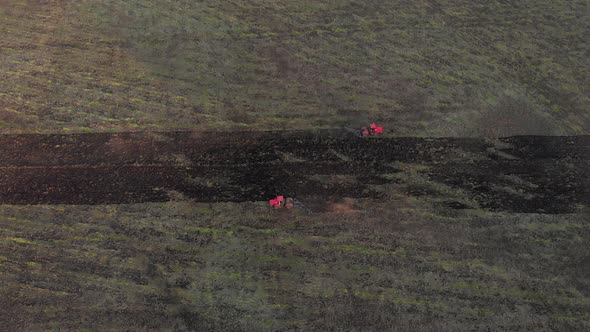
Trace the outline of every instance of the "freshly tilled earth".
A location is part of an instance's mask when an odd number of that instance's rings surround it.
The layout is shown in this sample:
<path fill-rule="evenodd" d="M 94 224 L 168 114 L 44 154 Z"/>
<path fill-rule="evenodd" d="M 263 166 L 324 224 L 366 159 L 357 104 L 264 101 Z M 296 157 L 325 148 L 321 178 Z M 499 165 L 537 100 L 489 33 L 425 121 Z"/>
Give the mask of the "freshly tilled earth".
<path fill-rule="evenodd" d="M 234 202 L 267 200 L 278 193 L 303 199 L 311 196 L 329 199 L 349 197 L 358 198 L 364 197 L 379 198 L 380 194 L 375 188 L 396 180 L 384 175 L 398 173 L 394 163 L 406 163 L 427 166 L 420 172 L 431 180 L 463 191 L 483 209 L 514 212 L 567 213 L 590 203 L 590 136 L 562 137 L 530 136 L 511 137 L 493 141 L 476 138 L 360 138 L 343 131 L 324 131 L 316 132 L 295 131 L 291 132 L 137 132 L 58 135 L 3 135 L 0 140 L 0 204 L 101 204 L 155 202 L 167 201 L 178 196 L 201 202 Z M 465 208 L 461 203 L 449 202 L 452 207 Z M 334 181 L 337 176 L 347 177 L 348 181 Z M 427 194 L 419 190 L 408 194 L 415 195 Z"/>

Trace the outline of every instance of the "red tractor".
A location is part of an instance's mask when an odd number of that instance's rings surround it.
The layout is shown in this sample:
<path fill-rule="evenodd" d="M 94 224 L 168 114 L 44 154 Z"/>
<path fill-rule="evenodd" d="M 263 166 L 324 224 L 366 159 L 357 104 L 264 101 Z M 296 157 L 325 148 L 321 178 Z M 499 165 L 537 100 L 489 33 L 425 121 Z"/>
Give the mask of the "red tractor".
<path fill-rule="evenodd" d="M 363 136 L 376 136 L 383 133 L 383 127 L 378 126 L 374 123 L 371 123 L 369 127 L 368 128 L 366 127 L 361 128 L 361 132 Z"/>
<path fill-rule="evenodd" d="M 374 123 L 371 123 L 369 127 L 362 127 L 354 131 L 357 136 L 362 137 L 366 137 L 375 136 L 379 135 L 383 133 L 383 127 L 378 126 Z"/>
<path fill-rule="evenodd" d="M 269 203 L 271 207 L 276 208 L 293 208 L 294 206 L 294 199 L 292 198 L 286 198 L 285 200 L 284 196 L 277 196 L 273 199 L 269 200 Z"/>

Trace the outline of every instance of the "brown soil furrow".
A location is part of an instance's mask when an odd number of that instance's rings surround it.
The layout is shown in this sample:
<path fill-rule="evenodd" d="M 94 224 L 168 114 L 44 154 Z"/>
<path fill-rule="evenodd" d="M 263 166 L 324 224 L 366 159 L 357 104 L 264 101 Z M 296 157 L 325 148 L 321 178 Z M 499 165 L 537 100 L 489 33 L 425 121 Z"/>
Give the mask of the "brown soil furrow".
<path fill-rule="evenodd" d="M 7 204 L 102 204 L 159 201 L 182 198 L 205 202 L 265 200 L 277 194 L 300 197 L 321 196 L 328 198 L 359 197 L 381 197 L 373 188 L 401 179 L 384 175 L 398 172 L 396 163 L 426 165 L 422 172 L 431 181 L 459 189 L 485 209 L 522 212 L 557 213 L 571 212 L 590 204 L 588 137 L 513 137 L 494 142 L 471 138 L 389 138 L 361 139 L 339 131 L 321 131 L 316 133 L 298 131 L 294 132 L 248 132 L 226 133 L 185 132 L 153 133 L 145 132 L 60 135 L 0 135 L 0 202 Z M 413 195 L 429 195 L 428 190 L 417 188 L 407 191 Z M 449 207 L 466 208 L 463 204 L 449 202 Z"/>

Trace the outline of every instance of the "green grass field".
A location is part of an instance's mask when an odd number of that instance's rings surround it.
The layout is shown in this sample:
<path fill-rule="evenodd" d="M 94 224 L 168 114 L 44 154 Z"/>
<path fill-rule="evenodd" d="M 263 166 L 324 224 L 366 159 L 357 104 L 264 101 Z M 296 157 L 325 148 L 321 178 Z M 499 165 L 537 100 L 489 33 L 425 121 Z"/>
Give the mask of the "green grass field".
<path fill-rule="evenodd" d="M 1 132 L 66 132 L 153 129 L 265 129 L 345 127 L 374 120 L 384 124 L 393 135 L 425 136 L 434 135 L 587 134 L 590 129 L 590 46 L 586 40 L 590 29 L 590 5 L 584 0 L 564 1 L 545 0 L 509 1 L 297 1 L 273 0 L 195 1 L 133 0 L 61 1 L 3 0 L 0 4 L 0 128 Z"/>
<path fill-rule="evenodd" d="M 590 295 L 588 291 L 588 248 L 590 230 L 583 214 L 560 216 L 521 214 L 508 215 L 472 211 L 450 216 L 448 211 L 427 209 L 423 202 L 394 199 L 387 205 L 373 203 L 363 211 L 287 216 L 272 214 L 261 204 L 217 204 L 213 207 L 185 202 L 91 207 L 71 206 L 1 207 L 2 239 L 0 243 L 0 319 L 7 330 L 146 330 L 173 331 L 200 330 L 249 331 L 304 330 L 409 331 L 506 330 L 586 330 L 590 328 Z"/>
<path fill-rule="evenodd" d="M 404 164 L 395 184 L 376 186 L 388 197 L 380 200 L 362 199 L 329 203 L 328 212 L 273 211 L 263 202 L 201 204 L 178 198 L 167 203 L 122 205 L 0 206 L 0 317 L 4 329 L 17 331 L 58 330 L 259 331 L 298 330 L 332 331 L 460 331 L 489 330 L 580 331 L 590 329 L 590 248 L 590 229 L 587 206 L 574 213 L 553 215 L 484 212 L 462 192 L 420 176 L 417 165 Z M 470 208 L 456 211 L 439 203 L 451 199 L 464 203 Z M 427 195 L 407 196 L 407 192 L 418 187 L 429 189 Z"/>

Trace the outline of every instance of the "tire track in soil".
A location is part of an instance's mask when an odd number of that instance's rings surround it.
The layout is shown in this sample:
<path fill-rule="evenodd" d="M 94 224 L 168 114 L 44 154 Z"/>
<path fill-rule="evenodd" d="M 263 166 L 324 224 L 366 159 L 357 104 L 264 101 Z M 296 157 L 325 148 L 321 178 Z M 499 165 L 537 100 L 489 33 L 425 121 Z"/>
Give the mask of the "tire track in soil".
<path fill-rule="evenodd" d="M 476 138 L 382 138 L 360 139 L 343 130 L 312 132 L 299 131 L 285 132 L 141 132 L 47 135 L 36 134 L 0 136 L 0 204 L 113 204 L 168 201 L 175 195 L 202 202 L 236 202 L 266 200 L 276 194 L 300 197 L 310 196 L 327 198 L 360 197 L 382 198 L 371 186 L 389 183 L 381 175 L 396 172 L 393 162 L 422 164 L 430 167 L 424 173 L 432 180 L 463 190 L 484 209 L 517 212 L 565 213 L 574 211 L 581 205 L 590 206 L 589 178 L 590 136 L 562 137 L 525 136 L 504 138 L 498 143 Z M 348 181 L 320 180 L 321 176 L 346 178 Z"/>

